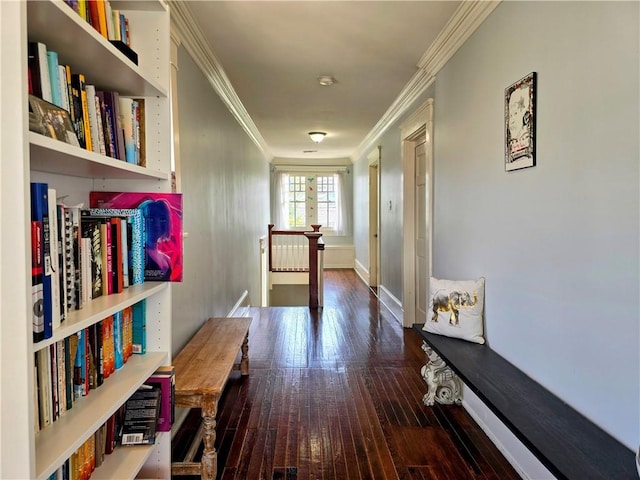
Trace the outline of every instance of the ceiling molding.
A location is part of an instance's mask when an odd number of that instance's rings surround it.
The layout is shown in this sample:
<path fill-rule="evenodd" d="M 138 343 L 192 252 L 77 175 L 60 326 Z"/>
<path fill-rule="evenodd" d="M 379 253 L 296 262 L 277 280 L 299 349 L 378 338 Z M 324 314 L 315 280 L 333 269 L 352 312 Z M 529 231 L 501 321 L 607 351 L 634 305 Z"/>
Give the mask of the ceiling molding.
<path fill-rule="evenodd" d="M 368 150 L 372 148 L 386 130 L 396 122 L 407 110 L 412 104 L 435 80 L 435 76 L 438 72 L 499 4 L 502 0 L 473 0 L 463 2 L 418 63 L 419 69 L 386 112 L 364 139 L 351 156 L 352 162 L 357 162 Z"/>
<path fill-rule="evenodd" d="M 169 0 L 172 37 L 175 37 L 191 56 L 196 64 L 201 70 L 213 88 L 250 138 L 269 161 L 273 157 L 264 139 L 239 98 L 220 63 L 209 46 L 202 32 L 198 27 L 197 21 L 186 1 Z"/>
<path fill-rule="evenodd" d="M 463 1 L 462 3 L 440 33 L 436 39 L 422 57 L 418 63 L 418 67 L 425 69 L 435 74 L 440 70 L 453 55 L 484 21 L 488 16 L 499 4 L 501 0 L 476 0 L 472 1 Z"/>

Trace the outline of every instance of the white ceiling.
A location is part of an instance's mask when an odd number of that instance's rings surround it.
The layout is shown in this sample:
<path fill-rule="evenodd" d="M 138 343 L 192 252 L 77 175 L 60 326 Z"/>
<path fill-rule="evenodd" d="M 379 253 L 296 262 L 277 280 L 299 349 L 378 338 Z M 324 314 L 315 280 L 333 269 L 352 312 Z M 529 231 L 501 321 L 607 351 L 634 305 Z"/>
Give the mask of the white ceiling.
<path fill-rule="evenodd" d="M 179 2 L 188 7 L 210 49 L 262 138 L 270 156 L 281 158 L 342 158 L 351 157 L 416 73 L 422 58 L 462 2 L 454 1 L 242 1 L 197 1 Z M 314 130 L 327 131 L 327 138 L 320 144 L 313 144 L 306 133 Z M 335 85 L 328 87 L 319 85 L 317 78 L 325 73 L 338 79 Z"/>

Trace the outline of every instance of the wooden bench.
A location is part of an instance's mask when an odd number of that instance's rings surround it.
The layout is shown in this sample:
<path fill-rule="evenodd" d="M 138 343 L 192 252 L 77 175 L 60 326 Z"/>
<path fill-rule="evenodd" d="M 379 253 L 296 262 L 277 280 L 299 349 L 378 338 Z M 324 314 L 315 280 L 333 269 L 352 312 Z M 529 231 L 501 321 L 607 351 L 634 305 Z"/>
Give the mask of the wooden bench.
<path fill-rule="evenodd" d="M 604 479 L 609 480 L 638 479 L 633 452 L 524 373 L 487 346 L 429 333 L 422 330 L 424 324 L 414 324 L 414 328 L 424 340 L 423 348 L 429 357 L 422 374 L 429 384 L 438 373 L 432 367 L 439 362 L 433 354 L 432 349 L 459 377 L 538 459 L 558 479 Z M 440 369 L 439 373 L 446 384 L 451 380 Z M 424 397 L 433 398 L 434 392 L 430 392 Z M 443 397 L 450 396 L 448 391 Z M 609 408 L 616 408 L 614 403 Z M 435 398 L 439 400 L 437 392 Z"/>
<path fill-rule="evenodd" d="M 196 436 L 193 440 L 184 461 L 172 463 L 172 475 L 200 475 L 202 479 L 212 480 L 216 478 L 217 468 L 217 454 L 214 448 L 217 406 L 219 400 L 231 371 L 235 368 L 240 369 L 242 375 L 249 375 L 248 352 L 248 335 L 251 318 L 212 318 L 206 321 L 173 361 L 175 369 L 175 406 L 202 409 L 202 423 Z M 193 462 L 194 457 L 203 439 L 204 449 L 201 462 Z M 236 360 L 241 351 L 241 361 L 237 365 Z"/>

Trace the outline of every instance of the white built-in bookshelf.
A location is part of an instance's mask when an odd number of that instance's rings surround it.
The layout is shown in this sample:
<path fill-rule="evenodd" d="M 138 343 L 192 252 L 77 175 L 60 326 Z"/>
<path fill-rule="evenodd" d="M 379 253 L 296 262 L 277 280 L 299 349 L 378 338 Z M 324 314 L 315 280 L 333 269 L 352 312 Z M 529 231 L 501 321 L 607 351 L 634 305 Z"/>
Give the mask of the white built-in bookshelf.
<path fill-rule="evenodd" d="M 135 65 L 61 0 L 22 1 L 0 1 L 0 106 L 0 253 L 0 478 L 43 479 L 48 477 L 127 400 L 158 366 L 171 363 L 171 284 L 148 282 L 125 289 L 123 293 L 101 297 L 72 312 L 52 338 L 34 344 L 32 338 L 30 232 L 30 181 L 46 182 L 70 205 L 89 202 L 89 192 L 93 190 L 170 192 L 170 173 L 171 134 L 169 88 L 169 9 L 163 0 L 127 1 L 111 0 L 111 7 L 125 13 L 130 23 L 131 47 L 138 55 L 139 65 Z M 129 96 L 145 99 L 146 167 L 141 167 L 91 152 L 30 132 L 28 128 L 27 48 L 29 41 L 39 41 L 58 53 L 60 63 L 70 65 L 73 71 L 84 74 L 88 83 Z M 75 402 L 74 407 L 48 426 L 37 432 L 35 420 L 37 413 L 34 398 L 34 353 L 143 299 L 146 303 L 147 355 L 133 355 L 125 365 L 105 380 L 103 385 Z M 170 478 L 170 434 L 161 434 L 153 446 L 120 447 L 93 473 L 92 478 Z"/>

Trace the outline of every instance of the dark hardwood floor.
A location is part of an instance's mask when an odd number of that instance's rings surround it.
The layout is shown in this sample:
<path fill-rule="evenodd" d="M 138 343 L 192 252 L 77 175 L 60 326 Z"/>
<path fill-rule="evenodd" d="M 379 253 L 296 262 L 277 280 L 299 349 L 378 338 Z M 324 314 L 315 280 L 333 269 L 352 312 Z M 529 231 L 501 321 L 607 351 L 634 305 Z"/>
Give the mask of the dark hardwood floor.
<path fill-rule="evenodd" d="M 301 307 L 254 308 L 250 335 L 250 377 L 232 374 L 219 405 L 216 445 L 218 452 L 218 478 L 243 480 L 266 479 L 298 480 L 407 479 L 519 479 L 518 475 L 462 407 L 450 406 L 425 407 L 421 400 L 427 389 L 419 370 L 425 362 L 419 335 L 410 329 L 403 329 L 367 286 L 351 270 L 330 270 L 325 272 L 325 307 L 317 312 Z M 173 443 L 173 460 L 183 456 L 187 437 L 195 433 L 200 412 L 193 410 Z"/>

